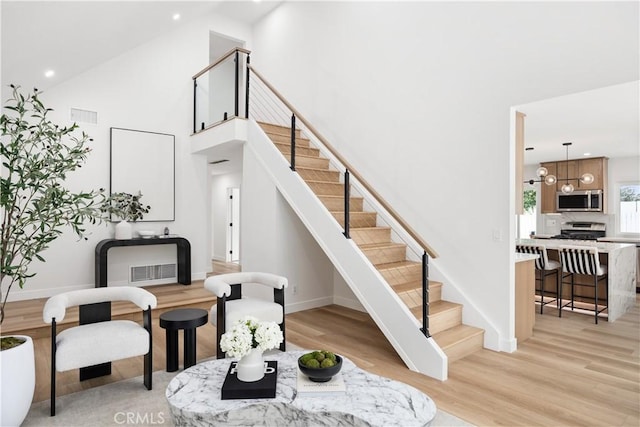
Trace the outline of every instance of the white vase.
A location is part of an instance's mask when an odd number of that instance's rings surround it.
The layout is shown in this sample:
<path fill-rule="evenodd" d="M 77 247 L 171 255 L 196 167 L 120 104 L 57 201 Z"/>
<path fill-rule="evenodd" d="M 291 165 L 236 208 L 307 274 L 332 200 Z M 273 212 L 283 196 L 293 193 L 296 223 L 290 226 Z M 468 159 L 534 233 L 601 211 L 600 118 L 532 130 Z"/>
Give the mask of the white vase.
<path fill-rule="evenodd" d="M 121 220 L 115 227 L 115 239 L 131 239 L 132 237 L 132 228 L 131 224 L 124 220 Z"/>
<path fill-rule="evenodd" d="M 262 351 L 254 347 L 250 352 L 239 360 L 236 367 L 237 375 L 238 380 L 245 382 L 252 382 L 257 381 L 263 378 L 265 374 L 264 371 L 264 363 Z"/>
<path fill-rule="evenodd" d="M 33 399 L 35 387 L 35 365 L 33 341 L 29 336 L 14 336 L 26 340 L 22 345 L 6 350 L 0 352 L 0 384 L 1 388 L 0 411 L 0 426 L 19 426 L 25 418 L 30 408 Z"/>

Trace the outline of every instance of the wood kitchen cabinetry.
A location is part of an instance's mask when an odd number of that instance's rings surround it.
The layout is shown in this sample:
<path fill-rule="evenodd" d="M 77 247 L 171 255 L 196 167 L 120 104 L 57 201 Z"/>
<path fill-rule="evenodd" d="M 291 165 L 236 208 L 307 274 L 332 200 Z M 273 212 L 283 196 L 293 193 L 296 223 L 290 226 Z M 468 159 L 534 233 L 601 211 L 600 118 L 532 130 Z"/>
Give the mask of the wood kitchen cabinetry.
<path fill-rule="evenodd" d="M 576 190 L 602 190 L 606 198 L 607 191 L 607 172 L 608 158 L 603 157 L 541 163 L 541 166 L 547 168 L 549 174 L 555 175 L 558 179 L 556 185 L 551 186 L 541 183 L 541 213 L 556 213 L 556 192 L 561 191 L 562 185 L 566 183 L 567 178 L 578 178 L 585 173 L 591 173 L 594 177 L 593 183 L 589 184 L 585 184 L 576 179 L 570 181 L 574 186 Z M 603 208 L 606 210 L 606 199 Z"/>
<path fill-rule="evenodd" d="M 543 182 L 540 184 L 541 192 L 541 213 L 556 213 L 556 185 L 548 185 Z M 541 163 L 541 166 L 547 169 L 549 175 L 554 175 L 557 177 L 557 162 L 548 162 L 546 163 Z"/>

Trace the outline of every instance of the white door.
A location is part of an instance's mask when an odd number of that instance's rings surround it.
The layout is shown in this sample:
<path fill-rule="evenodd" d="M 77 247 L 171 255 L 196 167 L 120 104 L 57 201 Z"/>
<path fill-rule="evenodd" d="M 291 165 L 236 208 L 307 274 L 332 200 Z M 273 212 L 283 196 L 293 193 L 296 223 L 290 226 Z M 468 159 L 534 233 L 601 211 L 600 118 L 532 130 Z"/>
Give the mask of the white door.
<path fill-rule="evenodd" d="M 228 202 L 228 210 L 227 247 L 226 262 L 238 262 L 240 259 L 240 245 L 239 234 L 240 222 L 239 218 L 240 202 L 240 188 L 228 188 L 227 190 Z"/>

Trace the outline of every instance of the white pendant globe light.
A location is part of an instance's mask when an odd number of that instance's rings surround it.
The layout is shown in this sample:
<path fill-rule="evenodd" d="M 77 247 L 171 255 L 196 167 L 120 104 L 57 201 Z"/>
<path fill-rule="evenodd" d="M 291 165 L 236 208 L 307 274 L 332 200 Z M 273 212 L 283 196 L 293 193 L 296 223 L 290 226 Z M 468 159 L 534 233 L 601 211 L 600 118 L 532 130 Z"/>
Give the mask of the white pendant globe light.
<path fill-rule="evenodd" d="M 573 192 L 574 191 L 574 187 L 573 185 L 569 183 L 566 183 L 562 185 L 561 189 L 562 193 L 567 194 L 569 194 Z"/>
<path fill-rule="evenodd" d="M 580 182 L 584 184 L 591 184 L 593 183 L 595 179 L 593 174 L 589 173 L 584 173 L 580 178 Z"/>

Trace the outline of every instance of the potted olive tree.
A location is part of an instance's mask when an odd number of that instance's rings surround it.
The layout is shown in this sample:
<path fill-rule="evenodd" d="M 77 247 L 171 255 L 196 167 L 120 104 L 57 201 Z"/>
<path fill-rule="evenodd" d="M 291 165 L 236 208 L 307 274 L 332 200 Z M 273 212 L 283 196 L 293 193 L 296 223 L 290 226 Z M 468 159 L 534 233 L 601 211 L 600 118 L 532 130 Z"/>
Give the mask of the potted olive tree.
<path fill-rule="evenodd" d="M 4 321 L 6 302 L 12 287 L 17 284 L 21 289 L 27 280 L 35 274 L 30 272 L 29 267 L 34 260 L 45 261 L 42 254 L 56 238 L 60 236 L 65 228 L 69 228 L 80 238 L 85 238 L 85 225 L 101 221 L 104 214 L 103 205 L 105 201 L 104 190 L 75 192 L 64 186 L 68 174 L 81 167 L 90 151 L 86 144 L 91 139 L 83 132 L 79 133 L 77 124 L 61 128 L 46 118 L 51 109 L 45 107 L 40 100 L 38 90 L 24 94 L 19 87 L 12 85 L 12 96 L 5 104 L 0 118 L 2 171 L 0 184 L 1 232 L 0 257 L 1 261 L 0 280 L 0 324 Z M 35 371 L 32 339 L 27 336 L 1 337 L 2 349 L 0 353 L 0 381 L 2 389 L 2 403 L 0 425 L 19 425 L 27 414 L 32 400 L 35 382 Z"/>

